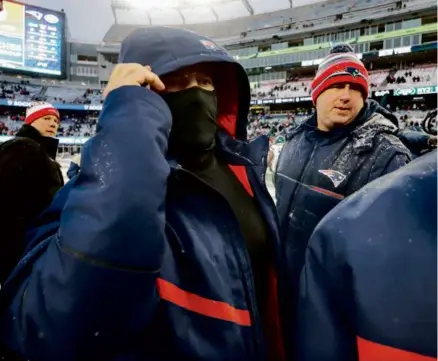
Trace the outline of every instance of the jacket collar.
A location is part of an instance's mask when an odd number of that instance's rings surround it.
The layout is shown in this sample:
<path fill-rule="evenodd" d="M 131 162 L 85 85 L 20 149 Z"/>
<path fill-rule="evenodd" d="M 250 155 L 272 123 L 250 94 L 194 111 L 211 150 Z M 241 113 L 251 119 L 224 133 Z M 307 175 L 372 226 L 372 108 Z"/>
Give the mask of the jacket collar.
<path fill-rule="evenodd" d="M 373 145 L 373 140 L 376 135 L 380 133 L 395 134 L 398 130 L 398 121 L 395 115 L 386 109 L 382 107 L 374 100 L 368 100 L 354 121 L 344 127 L 331 131 L 327 133 L 327 138 L 336 138 L 349 136 L 353 136 L 353 147 L 358 151 L 371 149 Z M 317 115 L 316 111 L 312 116 L 296 128 L 289 131 L 287 135 L 288 140 L 300 132 L 308 132 L 316 130 L 316 119 Z"/>
<path fill-rule="evenodd" d="M 59 143 L 59 140 L 55 138 L 47 137 L 42 136 L 35 128 L 30 125 L 24 124 L 16 135 L 18 137 L 22 137 L 31 139 L 39 144 L 48 154 L 52 159 L 56 158 L 57 151 Z"/>
<path fill-rule="evenodd" d="M 233 138 L 223 130 L 219 130 L 217 134 L 217 146 L 219 150 L 224 157 L 228 164 L 235 165 L 252 166 L 263 165 L 266 160 L 269 149 L 269 140 L 267 136 L 261 136 L 249 142 L 238 140 Z M 178 168 L 179 166 L 175 159 L 167 159 L 172 168 Z"/>
<path fill-rule="evenodd" d="M 392 122 L 381 114 L 375 112 L 366 122 L 352 131 L 353 141 L 353 147 L 358 151 L 371 149 L 373 146 L 373 141 L 376 135 L 381 133 L 392 134 L 396 134 L 399 128 Z"/>
<path fill-rule="evenodd" d="M 224 131 L 220 130 L 217 136 L 218 142 L 218 146 L 225 156 L 229 164 L 238 165 L 246 165 L 251 166 L 264 164 L 266 158 L 269 150 L 269 140 L 267 136 L 261 136 L 254 139 L 249 142 L 235 139 L 231 137 Z"/>

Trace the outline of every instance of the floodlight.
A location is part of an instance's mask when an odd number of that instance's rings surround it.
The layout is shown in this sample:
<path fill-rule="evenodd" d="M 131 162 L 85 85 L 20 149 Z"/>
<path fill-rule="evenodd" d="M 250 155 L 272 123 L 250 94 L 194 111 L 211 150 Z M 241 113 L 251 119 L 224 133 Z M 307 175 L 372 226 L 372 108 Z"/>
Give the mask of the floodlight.
<path fill-rule="evenodd" d="M 177 8 L 182 5 L 180 0 L 128 0 L 129 5 L 134 8 L 139 9 L 145 10 L 160 9 L 170 9 Z"/>

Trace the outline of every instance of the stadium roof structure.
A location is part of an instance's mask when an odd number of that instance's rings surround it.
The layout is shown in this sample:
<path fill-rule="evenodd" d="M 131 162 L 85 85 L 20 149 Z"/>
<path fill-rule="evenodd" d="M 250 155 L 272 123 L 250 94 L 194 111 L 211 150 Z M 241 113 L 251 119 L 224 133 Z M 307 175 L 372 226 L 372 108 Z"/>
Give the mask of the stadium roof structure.
<path fill-rule="evenodd" d="M 111 4 L 114 17 L 116 24 L 138 25 L 142 26 L 153 25 L 179 25 L 203 23 L 215 22 L 268 13 L 276 11 L 323 1 L 324 0 L 111 0 Z"/>

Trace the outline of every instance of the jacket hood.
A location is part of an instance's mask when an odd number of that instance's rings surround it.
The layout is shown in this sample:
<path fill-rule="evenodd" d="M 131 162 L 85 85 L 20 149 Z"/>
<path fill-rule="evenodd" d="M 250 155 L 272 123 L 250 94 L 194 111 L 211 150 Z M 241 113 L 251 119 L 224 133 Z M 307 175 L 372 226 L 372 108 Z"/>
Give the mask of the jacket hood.
<path fill-rule="evenodd" d="M 395 115 L 381 106 L 375 100 L 368 100 L 363 115 L 362 124 L 358 126 L 352 131 L 354 148 L 358 149 L 371 148 L 373 144 L 373 140 L 376 135 L 381 133 L 397 135 L 398 131 L 398 121 Z"/>
<path fill-rule="evenodd" d="M 398 128 L 399 124 L 397 117 L 390 111 L 380 105 L 377 101 L 370 99 L 365 103 L 366 109 L 364 115 L 365 119 L 369 119 L 376 113 L 381 115 L 385 118 L 391 122 Z"/>
<path fill-rule="evenodd" d="M 224 48 L 216 44 L 210 39 L 187 30 L 159 26 L 136 29 L 122 43 L 119 59 L 119 63 L 137 63 L 151 66 L 153 72 L 160 76 L 176 71 L 184 67 L 202 63 L 212 63 L 217 64 L 217 75 L 214 79 L 218 102 L 218 124 L 231 136 L 246 141 L 247 116 L 249 111 L 250 97 L 250 88 L 248 78 L 244 69 Z"/>

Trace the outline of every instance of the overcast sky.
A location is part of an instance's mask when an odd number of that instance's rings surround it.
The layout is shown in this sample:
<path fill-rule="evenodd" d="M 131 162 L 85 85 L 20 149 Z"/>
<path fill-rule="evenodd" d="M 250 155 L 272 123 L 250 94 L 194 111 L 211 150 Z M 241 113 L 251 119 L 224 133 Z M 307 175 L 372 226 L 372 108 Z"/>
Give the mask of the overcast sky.
<path fill-rule="evenodd" d="M 111 0 L 18 0 L 26 3 L 55 10 L 59 10 L 64 9 L 68 19 L 71 40 L 85 42 L 100 43 L 106 33 L 114 22 L 113 15 L 111 9 Z M 251 0 L 252 5 L 257 13 L 287 8 L 290 0 Z M 324 0 L 293 0 L 294 6 L 298 6 L 311 3 L 318 2 Z M 144 1 L 152 1 L 160 2 L 160 0 L 141 0 Z M 177 15 L 178 23 L 181 21 Z"/>

